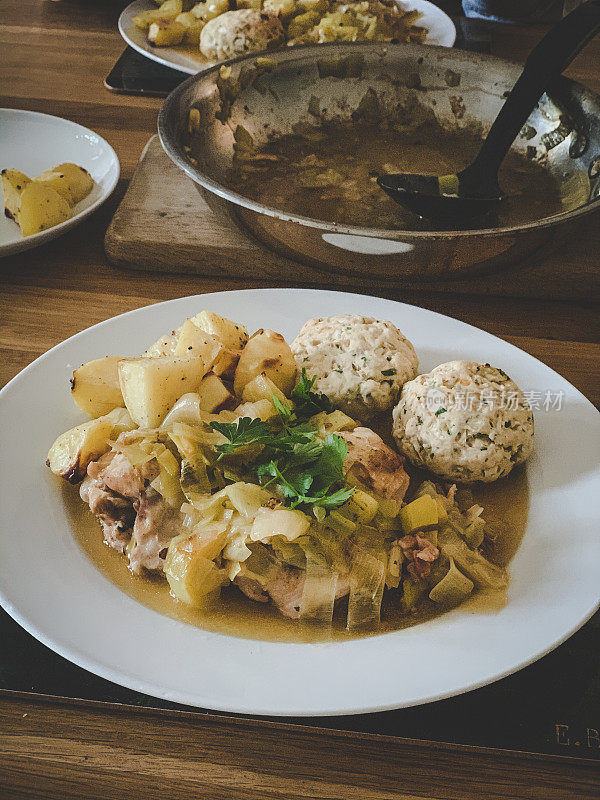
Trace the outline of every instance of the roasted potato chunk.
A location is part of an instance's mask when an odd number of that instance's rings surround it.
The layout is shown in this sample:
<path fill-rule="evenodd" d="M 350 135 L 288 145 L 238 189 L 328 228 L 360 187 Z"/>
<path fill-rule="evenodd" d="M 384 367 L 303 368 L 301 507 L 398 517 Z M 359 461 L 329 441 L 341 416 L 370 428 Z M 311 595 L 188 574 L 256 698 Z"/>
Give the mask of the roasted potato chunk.
<path fill-rule="evenodd" d="M 297 9 L 295 0 L 264 0 L 262 6 L 263 11 L 277 15 L 283 18 L 290 17 Z"/>
<path fill-rule="evenodd" d="M 216 412 L 224 408 L 230 408 L 234 402 L 234 397 L 223 383 L 219 377 L 211 373 L 204 377 L 197 390 L 200 408 L 208 412 Z"/>
<path fill-rule="evenodd" d="M 167 334 L 161 337 L 142 354 L 142 357 L 153 358 L 165 356 L 173 356 L 177 345 L 178 336 L 178 332 L 175 331 L 171 334 Z"/>
<path fill-rule="evenodd" d="M 91 420 L 75 427 L 64 433 L 56 439 L 48 454 L 47 465 L 54 474 L 64 478 L 71 483 L 79 483 L 85 476 L 89 463 L 97 459 L 109 449 L 109 440 L 113 437 L 126 430 L 131 430 L 136 427 L 128 413 L 125 409 L 115 409 L 105 416 Z"/>
<path fill-rule="evenodd" d="M 184 38 L 186 32 L 186 28 L 182 23 L 175 20 L 165 20 L 161 19 L 151 23 L 148 29 L 147 39 L 152 45 L 168 47 L 181 44 Z"/>
<path fill-rule="evenodd" d="M 18 221 L 24 236 L 29 236 L 51 228 L 69 219 L 71 215 L 71 209 L 67 201 L 52 188 L 31 180 L 25 187 L 21 194 Z"/>
<path fill-rule="evenodd" d="M 198 388 L 207 370 L 204 360 L 199 357 L 184 357 L 180 358 L 164 356 L 156 358 L 125 359 L 120 361 L 118 367 L 120 386 L 126 406 L 133 420 L 141 427 L 153 428 L 159 426 L 169 410 L 181 396 Z"/>
<path fill-rule="evenodd" d="M 159 20 L 174 20 L 177 16 L 183 12 L 183 5 L 182 0 L 166 0 L 166 2 L 161 3 L 159 8 L 143 12 L 132 19 L 133 23 L 140 29 L 145 30 L 149 28 L 152 23 Z"/>
<path fill-rule="evenodd" d="M 199 328 L 219 339 L 224 346 L 234 351 L 238 351 L 242 349 L 248 341 L 248 335 L 246 327 L 236 323 L 209 311 L 203 311 L 192 318 L 192 322 Z"/>
<path fill-rule="evenodd" d="M 181 24 L 185 27 L 185 32 L 183 38 L 183 43 L 193 46 L 199 46 L 201 32 L 205 24 L 204 20 L 196 18 L 191 12 L 185 12 L 177 16 L 175 21 Z"/>
<path fill-rule="evenodd" d="M 15 169 L 4 169 L 1 173 L 4 198 L 5 216 L 18 222 L 21 202 L 21 195 L 24 188 L 29 183 L 31 179 L 22 172 Z"/>
<path fill-rule="evenodd" d="M 197 356 L 203 358 L 209 370 L 225 347 L 217 338 L 197 327 L 192 320 L 188 319 L 184 323 L 176 333 L 177 337 L 177 343 L 174 349 L 174 355 L 179 357 L 186 356 Z"/>
<path fill-rule="evenodd" d="M 229 11 L 229 0 L 205 0 L 202 2 L 197 3 L 191 8 L 191 12 L 196 18 L 201 19 L 206 22 L 228 11 Z"/>
<path fill-rule="evenodd" d="M 93 188 L 94 182 L 87 170 L 74 164 L 65 163 L 51 170 L 47 170 L 34 179 L 35 182 L 41 183 L 52 188 L 57 192 L 68 202 L 70 206 L 74 206 L 88 195 Z"/>
<path fill-rule="evenodd" d="M 118 363 L 122 358 L 111 356 L 88 362 L 73 372 L 71 383 L 71 389 L 73 400 L 80 409 L 95 418 L 105 415 L 115 408 L 124 407 L 124 401 L 119 383 L 118 370 Z"/>
<path fill-rule="evenodd" d="M 51 172 L 56 173 L 63 184 L 63 191 L 70 196 L 70 204 L 75 205 L 85 199 L 94 187 L 94 180 L 86 169 L 73 163 L 66 162 L 61 164 L 54 168 Z"/>
<path fill-rule="evenodd" d="M 236 395 L 242 397 L 244 388 L 249 382 L 259 375 L 263 374 L 267 377 L 288 397 L 295 385 L 297 368 L 295 360 L 290 348 L 281 334 L 268 330 L 261 329 L 251 337 L 242 352 L 235 372 L 234 389 Z"/>

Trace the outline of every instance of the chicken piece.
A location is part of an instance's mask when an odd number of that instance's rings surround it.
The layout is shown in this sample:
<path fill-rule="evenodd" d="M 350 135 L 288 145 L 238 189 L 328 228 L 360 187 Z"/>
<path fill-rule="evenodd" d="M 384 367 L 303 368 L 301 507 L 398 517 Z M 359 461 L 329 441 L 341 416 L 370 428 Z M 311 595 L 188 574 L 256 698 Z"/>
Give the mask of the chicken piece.
<path fill-rule="evenodd" d="M 369 428 L 358 427 L 351 431 L 339 431 L 338 435 L 346 441 L 348 448 L 348 452 L 344 465 L 344 473 L 352 471 L 365 485 L 381 496 L 401 502 L 408 488 L 409 478 L 403 468 L 404 458 L 387 446 L 379 436 Z"/>
<path fill-rule="evenodd" d="M 234 582 L 238 587 L 249 599 L 263 603 L 271 601 L 283 616 L 293 619 L 301 618 L 301 606 L 304 588 L 305 570 L 283 563 L 275 558 L 270 548 L 268 548 L 273 559 L 273 563 L 266 576 L 264 585 L 243 573 L 244 568 L 242 563 L 242 572 L 235 577 Z M 348 576 L 339 576 L 336 591 L 336 600 L 348 594 L 350 588 Z"/>
<path fill-rule="evenodd" d="M 123 553 L 131 536 L 131 532 L 136 516 L 132 502 L 114 493 L 98 487 L 92 479 L 85 479 L 80 488 L 80 494 L 82 498 L 89 506 L 93 514 L 98 517 L 101 524 L 105 540 L 108 545 Z"/>
<path fill-rule="evenodd" d="M 167 548 L 172 538 L 184 532 L 182 514 L 171 506 L 156 492 L 151 489 L 145 491 L 134 504 L 137 513 L 132 533 L 132 539 L 133 545 L 129 553 L 130 568 L 135 573 L 140 574 L 143 569 L 162 572 Z"/>
<path fill-rule="evenodd" d="M 183 532 L 183 515 L 167 503 L 164 498 L 150 487 L 150 483 L 158 474 L 159 468 L 153 460 L 136 469 L 124 455 L 115 451 L 110 451 L 88 466 L 87 475 L 80 487 L 80 495 L 100 521 L 106 543 L 120 551 L 128 553 L 130 567 L 133 572 L 139 574 L 145 570 L 162 572 L 167 547 L 173 537 Z"/>

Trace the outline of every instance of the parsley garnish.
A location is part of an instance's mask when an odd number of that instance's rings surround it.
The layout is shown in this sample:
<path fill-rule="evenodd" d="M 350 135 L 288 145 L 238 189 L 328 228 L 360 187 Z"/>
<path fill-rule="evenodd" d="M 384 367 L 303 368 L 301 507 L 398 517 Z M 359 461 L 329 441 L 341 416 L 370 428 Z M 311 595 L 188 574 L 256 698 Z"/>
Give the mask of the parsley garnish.
<path fill-rule="evenodd" d="M 263 443 L 272 438 L 273 434 L 270 426 L 265 422 L 259 419 L 254 419 L 247 417 L 242 417 L 235 422 L 229 423 L 211 422 L 210 427 L 220 433 L 228 439 L 228 443 L 218 445 L 216 449 L 220 452 L 219 458 L 226 454 L 233 452 L 240 447 L 256 443 Z"/>
<path fill-rule="evenodd" d="M 443 413 L 446 413 L 447 409 L 443 407 L 439 407 L 435 412 L 435 416 L 438 416 Z"/>
<path fill-rule="evenodd" d="M 316 378 L 309 378 L 304 367 L 300 379 L 292 394 L 292 399 L 295 404 L 295 413 L 298 418 L 304 418 L 312 416 L 322 411 L 329 413 L 333 411 L 333 407 L 328 397 L 323 394 L 312 392 L 312 388 L 315 382 Z"/>
<path fill-rule="evenodd" d="M 347 453 L 347 443 L 339 436 L 331 433 L 323 441 L 319 438 L 315 429 L 305 422 L 294 420 L 291 411 L 278 400 L 276 404 L 284 429 L 280 431 L 275 430 L 268 424 L 258 419 L 242 418 L 232 423 L 211 422 L 210 427 L 223 435 L 229 441 L 217 446 L 220 458 L 242 447 L 253 444 L 260 444 L 264 446 L 261 453 L 249 467 L 258 479 L 267 479 L 265 486 L 275 484 L 292 509 L 303 504 L 331 509 L 343 505 L 352 495 L 355 489 L 344 484 L 343 466 Z"/>
<path fill-rule="evenodd" d="M 353 493 L 353 487 L 334 488 L 343 480 L 343 466 L 347 451 L 347 445 L 342 438 L 334 434 L 329 434 L 323 442 L 316 440 L 308 445 L 300 445 L 295 451 L 280 458 L 263 459 L 257 465 L 256 470 L 259 477 L 271 477 L 265 486 L 276 482 L 285 498 L 289 501 L 292 508 L 302 504 L 318 506 L 328 509 L 338 507 L 347 501 Z M 281 461 L 285 461 L 285 467 L 280 466 Z"/>

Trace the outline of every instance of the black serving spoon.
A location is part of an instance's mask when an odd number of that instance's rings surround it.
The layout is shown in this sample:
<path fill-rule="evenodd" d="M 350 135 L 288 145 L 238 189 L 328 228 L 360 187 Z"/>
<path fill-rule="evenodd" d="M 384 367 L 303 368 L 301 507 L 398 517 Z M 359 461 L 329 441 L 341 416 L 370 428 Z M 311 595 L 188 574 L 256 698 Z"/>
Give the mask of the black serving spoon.
<path fill-rule="evenodd" d="M 466 220 L 489 212 L 502 198 L 497 176 L 498 170 L 511 145 L 544 91 L 549 88 L 584 46 L 600 29 L 600 0 L 588 0 L 563 19 L 541 40 L 528 57 L 524 69 L 501 109 L 473 163 L 461 172 L 442 176 L 414 174 L 385 174 L 378 177 L 378 183 L 395 201 L 421 216 L 443 222 Z"/>

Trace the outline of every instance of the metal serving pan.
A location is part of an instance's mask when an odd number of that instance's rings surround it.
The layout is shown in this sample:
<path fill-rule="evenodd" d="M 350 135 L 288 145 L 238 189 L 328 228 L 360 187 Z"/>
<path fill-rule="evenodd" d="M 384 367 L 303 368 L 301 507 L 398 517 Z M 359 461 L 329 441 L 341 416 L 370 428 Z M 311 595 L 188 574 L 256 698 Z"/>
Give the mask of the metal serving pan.
<path fill-rule="evenodd" d="M 395 283 L 405 275 L 436 276 L 517 262 L 545 245 L 558 234 L 568 232 L 568 222 L 600 207 L 600 98 L 579 84 L 561 77 L 549 96 L 544 94 L 513 146 L 540 161 L 559 183 L 563 210 L 555 215 L 517 225 L 479 230 L 415 231 L 352 227 L 287 213 L 239 194 L 229 174 L 233 159 L 234 131 L 241 124 L 259 146 L 270 138 L 291 132 L 294 125 L 310 123 L 310 99 L 317 96 L 325 119 L 349 120 L 369 88 L 377 93 L 382 108 L 425 106 L 445 128 L 487 131 L 520 72 L 521 66 L 486 55 L 432 46 L 362 42 L 315 45 L 287 49 L 262 57 L 254 54 L 227 62 L 188 79 L 169 95 L 159 115 L 159 135 L 166 153 L 206 194 L 209 204 L 227 204 L 240 220 L 268 245 L 289 257 L 325 266 L 332 273 L 386 278 Z"/>

